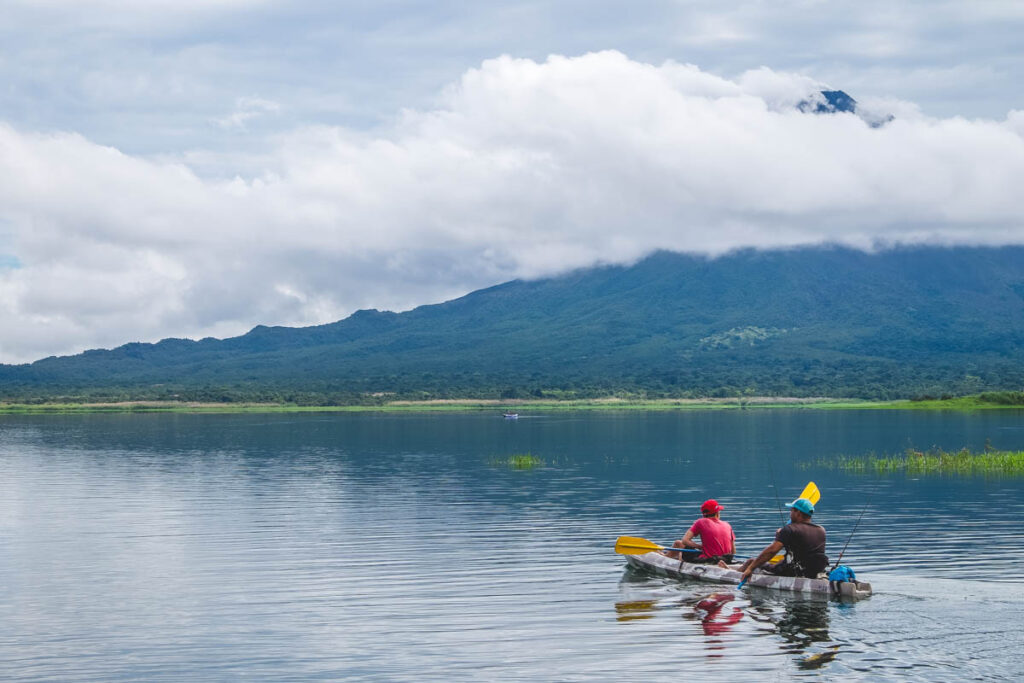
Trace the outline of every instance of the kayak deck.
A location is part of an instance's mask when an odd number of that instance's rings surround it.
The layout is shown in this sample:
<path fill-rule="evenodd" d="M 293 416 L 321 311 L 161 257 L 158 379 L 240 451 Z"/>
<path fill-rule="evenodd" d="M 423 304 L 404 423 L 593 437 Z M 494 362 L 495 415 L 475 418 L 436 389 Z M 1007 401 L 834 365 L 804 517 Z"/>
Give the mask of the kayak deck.
<path fill-rule="evenodd" d="M 719 583 L 738 584 L 741 578 L 741 572 L 737 569 L 740 565 L 733 565 L 728 569 L 712 564 L 695 564 L 670 558 L 657 552 L 650 552 L 645 554 L 625 555 L 630 566 L 660 575 L 678 579 L 696 579 Z M 818 579 L 777 576 L 765 573 L 755 572 L 748 580 L 747 585 L 804 593 L 855 599 L 871 596 L 871 584 L 859 581 L 835 583 L 835 587 L 825 578 Z"/>

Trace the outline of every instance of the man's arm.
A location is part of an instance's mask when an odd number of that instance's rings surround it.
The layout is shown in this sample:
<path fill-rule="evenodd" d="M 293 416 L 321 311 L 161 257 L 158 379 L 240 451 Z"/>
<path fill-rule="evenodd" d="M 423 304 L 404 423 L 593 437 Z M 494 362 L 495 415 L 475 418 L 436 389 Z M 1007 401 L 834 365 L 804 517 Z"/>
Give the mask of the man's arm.
<path fill-rule="evenodd" d="M 682 540 L 683 545 L 688 548 L 696 549 L 700 550 L 703 548 L 701 546 L 693 542 L 694 534 L 692 530 L 688 530 L 684 536 Z"/>
<path fill-rule="evenodd" d="M 741 581 L 746 581 L 756 568 L 767 562 L 784 547 L 782 543 L 778 541 L 774 541 L 761 552 L 747 568 L 743 573 Z"/>

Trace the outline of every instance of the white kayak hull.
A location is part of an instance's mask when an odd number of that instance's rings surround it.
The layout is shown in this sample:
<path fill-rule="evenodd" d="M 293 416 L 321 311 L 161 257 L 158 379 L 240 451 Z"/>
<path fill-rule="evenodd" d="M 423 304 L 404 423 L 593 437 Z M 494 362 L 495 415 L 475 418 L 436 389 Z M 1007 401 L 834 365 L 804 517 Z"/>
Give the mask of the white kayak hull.
<path fill-rule="evenodd" d="M 738 584 L 741 578 L 741 572 L 734 568 L 724 568 L 714 565 L 681 562 L 656 552 L 650 552 L 645 554 L 625 556 L 632 567 L 676 579 L 695 579 L 726 584 Z M 746 584 L 756 586 L 805 594 L 814 594 L 854 599 L 860 599 L 871 595 L 871 584 L 862 581 L 844 582 L 833 584 L 826 579 L 775 576 L 767 573 L 754 572 Z"/>

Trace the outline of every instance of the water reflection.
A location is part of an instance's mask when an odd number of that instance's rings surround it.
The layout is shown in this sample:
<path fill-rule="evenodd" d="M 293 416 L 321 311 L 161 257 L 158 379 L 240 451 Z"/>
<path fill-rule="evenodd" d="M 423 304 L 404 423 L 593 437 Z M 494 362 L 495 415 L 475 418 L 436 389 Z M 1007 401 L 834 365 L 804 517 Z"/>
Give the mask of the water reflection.
<path fill-rule="evenodd" d="M 733 602 L 736 597 L 734 593 L 730 592 L 715 592 L 703 595 L 697 595 L 685 601 L 687 608 L 683 616 L 687 619 L 699 621 L 704 638 L 705 656 L 713 658 L 725 656 L 726 644 L 724 637 L 744 616 L 744 610 L 735 604 L 726 610 L 726 605 Z"/>
<path fill-rule="evenodd" d="M 770 617 L 774 623 L 777 632 L 787 644 L 787 649 L 793 652 L 803 652 L 816 643 L 829 642 L 829 604 L 826 600 L 799 598 L 781 600 L 782 614 L 774 613 Z"/>
<path fill-rule="evenodd" d="M 749 611 L 751 618 L 772 627 L 771 632 L 782 639 L 781 650 L 795 657 L 798 668 L 805 670 L 818 669 L 833 661 L 839 653 L 839 645 L 834 643 L 829 633 L 830 612 L 835 606 L 829 600 L 818 597 L 759 596 L 755 595 L 751 600 Z M 830 645 L 828 649 L 819 649 L 824 642 Z"/>
<path fill-rule="evenodd" d="M 653 618 L 656 602 L 653 600 L 637 600 L 635 601 L 622 601 L 616 602 L 615 607 L 617 621 L 622 622 Z"/>
<path fill-rule="evenodd" d="M 0 680 L 261 680 L 374 678 L 392 680 L 602 680 L 611 676 L 609 659 L 637 678 L 660 680 L 687 672 L 738 680 L 759 669 L 768 680 L 824 673 L 849 681 L 907 677 L 941 680 L 1018 678 L 1024 661 L 1013 640 L 1024 599 L 1020 522 L 1024 517 L 1024 480 L 875 479 L 835 471 L 807 472 L 799 464 L 835 454 L 899 451 L 908 444 L 976 447 L 995 434 L 999 448 L 1024 448 L 1024 416 L 744 411 L 731 413 L 554 415 L 512 422 L 486 415 L 402 416 L 82 416 L 0 419 Z M 743 553 L 757 552 L 779 524 L 773 480 L 792 496 L 812 477 L 822 490 L 821 520 L 837 543 L 850 535 L 867 499 L 896 501 L 880 525 L 866 515 L 844 560 L 875 585 L 875 596 L 854 606 L 794 598 L 775 592 L 626 574 L 610 546 L 619 534 L 669 541 L 712 491 L 728 509 Z M 532 453 L 546 464 L 522 471 L 492 464 L 515 454 Z"/>
<path fill-rule="evenodd" d="M 840 645 L 833 645 L 830 649 L 817 653 L 809 655 L 805 657 L 797 662 L 798 667 L 803 670 L 813 670 L 818 669 L 831 662 L 836 658 L 839 652 Z"/>
<path fill-rule="evenodd" d="M 744 611 L 739 606 L 733 606 L 730 611 L 724 609 L 726 604 L 732 602 L 736 596 L 731 592 L 726 593 L 713 593 L 703 598 L 695 605 L 694 612 L 700 618 L 703 631 L 705 636 L 720 636 L 726 633 L 738 622 L 744 617 Z M 709 640 L 708 643 L 720 643 L 720 640 Z"/>
<path fill-rule="evenodd" d="M 722 657 L 729 648 L 742 649 L 750 638 L 774 637 L 779 640 L 778 649 L 793 658 L 799 670 L 819 669 L 836 659 L 841 648 L 830 636 L 830 609 L 843 608 L 841 604 L 820 596 L 791 596 L 772 591 L 754 590 L 739 593 L 733 589 L 714 588 L 705 583 L 693 581 L 674 581 L 627 568 L 620 583 L 620 591 L 626 599 L 615 602 L 616 619 L 622 622 L 653 618 L 660 612 L 677 612 L 684 620 L 698 623 L 706 656 Z M 750 626 L 743 627 L 744 619 L 749 619 Z"/>

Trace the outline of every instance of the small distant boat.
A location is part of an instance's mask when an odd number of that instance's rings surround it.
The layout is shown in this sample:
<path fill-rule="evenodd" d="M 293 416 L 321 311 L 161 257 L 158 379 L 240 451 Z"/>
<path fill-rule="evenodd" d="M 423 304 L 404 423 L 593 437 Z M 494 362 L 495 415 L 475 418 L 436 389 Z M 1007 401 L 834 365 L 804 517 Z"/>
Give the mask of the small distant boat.
<path fill-rule="evenodd" d="M 518 413 L 504 413 L 504 418 L 506 419 L 515 420 L 519 417 Z"/>

